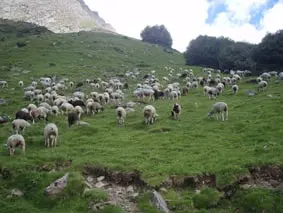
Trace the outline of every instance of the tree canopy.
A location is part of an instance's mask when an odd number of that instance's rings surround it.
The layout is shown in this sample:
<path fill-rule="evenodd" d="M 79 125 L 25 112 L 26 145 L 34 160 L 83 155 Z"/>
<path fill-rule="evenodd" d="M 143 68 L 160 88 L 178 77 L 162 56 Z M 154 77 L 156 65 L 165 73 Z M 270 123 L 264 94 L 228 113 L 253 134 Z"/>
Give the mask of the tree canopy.
<path fill-rule="evenodd" d="M 190 42 L 184 54 L 187 65 L 204 66 L 222 70 L 229 69 L 250 70 L 255 73 L 267 70 L 283 70 L 283 29 L 273 34 L 268 34 L 262 39 L 261 43 L 257 45 L 244 42 L 236 42 L 230 39 L 223 37 L 199 36 Z"/>
<path fill-rule="evenodd" d="M 142 39 L 142 41 L 154 44 L 158 44 L 158 45 L 166 47 L 171 48 L 172 44 L 172 40 L 171 36 L 169 32 L 164 25 L 156 25 L 151 27 L 149 26 L 145 27 L 145 28 L 141 33 L 140 35 Z"/>

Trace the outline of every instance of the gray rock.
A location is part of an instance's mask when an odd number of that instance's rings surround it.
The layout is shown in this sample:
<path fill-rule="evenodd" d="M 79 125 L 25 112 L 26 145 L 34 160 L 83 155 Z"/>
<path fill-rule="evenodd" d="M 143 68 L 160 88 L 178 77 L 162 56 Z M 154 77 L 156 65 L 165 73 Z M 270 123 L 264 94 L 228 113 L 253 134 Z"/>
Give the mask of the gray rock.
<path fill-rule="evenodd" d="M 97 178 L 97 181 L 100 182 L 104 180 L 105 178 L 105 176 L 101 176 Z"/>
<path fill-rule="evenodd" d="M 11 195 L 14 196 L 20 197 L 24 195 L 24 193 L 18 189 L 14 189 L 11 191 Z"/>
<path fill-rule="evenodd" d="M 51 196 L 55 195 L 61 192 L 67 185 L 69 177 L 69 173 L 66 173 L 64 176 L 56 180 L 47 187 L 46 188 L 44 192 L 46 195 Z"/>
<path fill-rule="evenodd" d="M 98 188 L 102 188 L 108 185 L 107 183 L 99 182 L 95 184 L 95 187 Z"/>
<path fill-rule="evenodd" d="M 128 186 L 126 190 L 128 193 L 133 193 L 134 191 L 134 190 L 133 186 Z"/>
<path fill-rule="evenodd" d="M 90 176 L 87 177 L 87 182 L 92 183 L 94 180 L 94 178 Z"/>

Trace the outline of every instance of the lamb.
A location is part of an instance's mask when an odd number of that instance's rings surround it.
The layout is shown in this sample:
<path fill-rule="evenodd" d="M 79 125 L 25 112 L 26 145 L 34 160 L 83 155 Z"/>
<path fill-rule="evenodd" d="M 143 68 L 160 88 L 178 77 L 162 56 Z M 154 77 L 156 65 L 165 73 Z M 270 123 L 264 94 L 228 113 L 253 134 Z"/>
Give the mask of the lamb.
<path fill-rule="evenodd" d="M 116 112 L 118 124 L 123 125 L 125 121 L 126 115 L 127 114 L 125 109 L 122 107 L 118 107 L 116 110 Z"/>
<path fill-rule="evenodd" d="M 175 103 L 172 108 L 171 113 L 172 119 L 177 120 L 177 119 L 180 120 L 181 109 L 181 105 L 177 103 Z"/>
<path fill-rule="evenodd" d="M 30 116 L 29 112 L 26 112 L 22 110 L 18 111 L 15 115 L 15 119 L 22 119 L 26 121 L 30 120 L 31 122 L 33 120 L 31 114 Z"/>
<path fill-rule="evenodd" d="M 152 124 L 156 121 L 156 117 L 158 116 L 156 113 L 156 108 L 155 110 L 154 106 L 150 105 L 148 105 L 144 107 L 143 111 L 145 124 L 148 125 L 148 124 Z"/>
<path fill-rule="evenodd" d="M 211 117 L 214 113 L 218 113 L 216 115 L 217 121 L 219 118 L 219 114 L 221 119 L 222 117 L 222 121 L 224 121 L 225 117 L 227 121 L 228 119 L 228 105 L 224 102 L 218 102 L 214 104 L 213 105 L 211 110 L 206 117 L 211 118 Z"/>
<path fill-rule="evenodd" d="M 258 83 L 258 91 L 262 90 L 263 92 L 265 87 L 266 88 L 268 85 L 267 81 L 262 80 L 262 81 Z"/>
<path fill-rule="evenodd" d="M 56 124 L 52 123 L 50 123 L 46 125 L 44 129 L 44 136 L 45 142 L 45 146 L 50 147 L 48 146 L 53 147 L 57 145 L 58 132 L 58 128 L 57 128 Z"/>
<path fill-rule="evenodd" d="M 73 124 L 75 124 L 79 121 L 79 117 L 77 113 L 75 112 L 72 112 L 68 113 L 68 125 L 69 129 Z"/>
<path fill-rule="evenodd" d="M 22 150 L 24 155 L 25 153 L 25 140 L 23 136 L 19 134 L 14 134 L 10 136 L 7 140 L 7 145 L 9 153 L 10 156 L 14 154 L 15 150 L 16 147 L 20 147 Z"/>
<path fill-rule="evenodd" d="M 29 124 L 26 120 L 22 119 L 17 119 L 13 120 L 12 124 L 12 128 L 14 133 L 18 134 L 21 129 L 22 133 L 24 133 L 25 128 L 31 126 L 31 124 Z"/>
<path fill-rule="evenodd" d="M 237 85 L 233 85 L 232 88 L 234 95 L 237 95 L 239 90 L 239 86 Z"/>

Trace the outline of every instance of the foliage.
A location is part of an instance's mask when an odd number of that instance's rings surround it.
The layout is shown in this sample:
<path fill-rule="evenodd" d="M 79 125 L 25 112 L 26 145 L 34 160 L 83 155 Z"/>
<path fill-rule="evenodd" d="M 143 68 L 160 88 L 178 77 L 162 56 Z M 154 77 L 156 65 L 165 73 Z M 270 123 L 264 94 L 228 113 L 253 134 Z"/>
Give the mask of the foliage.
<path fill-rule="evenodd" d="M 246 191 L 238 191 L 235 196 L 234 201 L 236 209 L 237 208 L 242 212 L 258 213 L 266 211 L 269 212 L 271 209 L 273 213 L 278 213 L 282 212 L 282 207 L 283 197 L 282 193 L 271 191 L 267 189 L 263 189 L 260 188 L 256 189 L 250 189 Z"/>
<path fill-rule="evenodd" d="M 87 190 L 84 194 L 84 197 L 88 200 L 90 200 L 95 202 L 102 201 L 106 201 L 108 198 L 107 192 L 101 189 L 89 189 L 91 190 Z"/>
<path fill-rule="evenodd" d="M 142 39 L 142 41 L 151 43 L 153 44 L 157 44 L 164 47 L 171 48 L 172 44 L 172 40 L 171 36 L 169 32 L 164 25 L 156 25 L 151 27 L 149 26 L 148 26 L 142 31 L 140 35 Z"/>
<path fill-rule="evenodd" d="M 257 64 L 257 68 L 263 70 L 278 70 L 283 71 L 283 30 L 280 30 L 273 34 L 269 33 L 262 39 L 262 40 L 260 44 L 256 46 L 253 57 L 255 61 Z"/>
<path fill-rule="evenodd" d="M 190 42 L 184 55 L 187 65 L 202 66 L 224 70 L 228 69 L 239 70 L 249 70 L 256 74 L 266 71 L 277 70 L 283 70 L 283 29 L 273 34 L 267 34 L 263 39 L 261 43 L 257 45 L 243 42 L 236 42 L 227 38 L 222 37 L 200 36 Z"/>
<path fill-rule="evenodd" d="M 202 189 L 200 193 L 193 196 L 193 201 L 195 208 L 196 208 L 200 209 L 205 208 L 205 209 L 210 208 L 216 205 L 220 197 L 220 193 L 217 190 L 210 188 L 207 187 L 207 188 Z"/>

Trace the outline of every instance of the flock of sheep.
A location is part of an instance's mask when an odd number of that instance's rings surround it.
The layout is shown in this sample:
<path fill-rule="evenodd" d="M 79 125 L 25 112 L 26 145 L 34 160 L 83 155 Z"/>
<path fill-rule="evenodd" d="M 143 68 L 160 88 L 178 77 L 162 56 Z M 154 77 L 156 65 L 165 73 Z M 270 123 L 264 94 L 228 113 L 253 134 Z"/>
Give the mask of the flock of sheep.
<path fill-rule="evenodd" d="M 169 75 L 163 77 L 161 81 L 155 76 L 154 70 L 142 77 L 139 71 L 126 72 L 122 82 L 117 78 L 112 78 L 107 81 L 98 78 L 94 80 L 87 79 L 84 81 L 75 83 L 66 78 L 58 80 L 54 77 L 42 77 L 36 81 L 32 81 L 31 84 L 25 87 L 23 81 L 18 81 L 18 87 L 24 90 L 24 99 L 32 102 L 25 108 L 20 109 L 15 115 L 15 119 L 12 122 L 13 135 L 10 136 L 7 141 L 7 147 L 10 155 L 13 155 L 16 147 L 20 147 L 25 153 L 25 140 L 23 136 L 24 130 L 43 118 L 47 123 L 43 131 L 44 143 L 46 147 L 52 147 L 56 146 L 59 133 L 58 128 L 55 123 L 49 123 L 48 118 L 50 116 L 67 115 L 68 125 L 70 127 L 75 124 L 80 125 L 89 125 L 81 120 L 81 114 L 92 115 L 103 112 L 105 105 L 114 105 L 116 109 L 116 117 L 118 125 L 124 125 L 127 114 L 131 109 L 125 106 L 122 102 L 126 97 L 124 91 L 130 88 L 128 83 L 121 83 L 133 79 L 141 79 L 132 93 L 136 98 L 153 102 L 158 99 L 166 99 L 173 100 L 174 103 L 171 109 L 171 113 L 172 119 L 180 120 L 182 107 L 178 102 L 181 96 L 186 96 L 190 90 L 193 90 L 201 86 L 203 89 L 203 94 L 210 99 L 215 99 L 222 94 L 224 88 L 231 87 L 234 95 L 238 94 L 239 88 L 238 84 L 250 71 L 230 71 L 230 75 L 224 77 L 220 70 L 216 70 L 204 68 L 200 76 L 196 76 L 192 70 L 183 70 L 181 67 L 179 72 L 169 67 L 164 67 Z M 228 107 L 227 103 L 221 102 L 216 102 L 206 116 L 209 118 L 216 113 L 217 120 L 228 120 Z M 262 92 L 268 85 L 268 81 L 273 75 L 283 80 L 283 73 L 272 72 L 264 73 L 256 78 L 258 90 Z M 143 109 L 144 122 L 146 125 L 155 123 L 158 116 L 157 111 L 153 105 L 146 105 Z M 0 81 L 0 88 L 8 87 L 7 81 Z M 83 91 L 83 87 L 92 90 L 88 95 Z M 183 79 L 183 88 L 177 80 Z M 73 90 L 72 95 L 66 95 L 69 90 Z M 163 86 L 161 82 L 168 85 Z"/>

